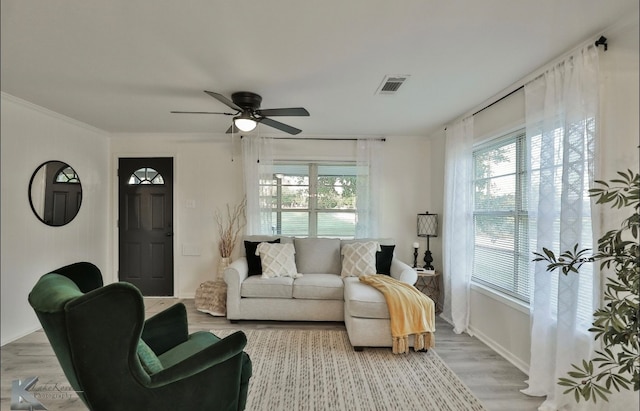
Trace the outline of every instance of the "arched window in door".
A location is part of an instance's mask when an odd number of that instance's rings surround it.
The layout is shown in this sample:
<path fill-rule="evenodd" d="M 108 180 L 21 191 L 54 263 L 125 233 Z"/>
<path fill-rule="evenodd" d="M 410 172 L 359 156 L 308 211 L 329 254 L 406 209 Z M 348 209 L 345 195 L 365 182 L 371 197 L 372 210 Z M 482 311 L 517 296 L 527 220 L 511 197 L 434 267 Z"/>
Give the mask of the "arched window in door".
<path fill-rule="evenodd" d="M 65 164 L 66 167 L 61 168 L 56 175 L 54 181 L 57 183 L 73 183 L 77 184 L 81 182 L 80 181 L 78 176 L 73 168 Z"/>
<path fill-rule="evenodd" d="M 164 180 L 162 176 L 159 172 L 152 168 L 148 167 L 144 167 L 139 169 L 132 173 L 128 181 L 128 185 L 164 185 Z"/>

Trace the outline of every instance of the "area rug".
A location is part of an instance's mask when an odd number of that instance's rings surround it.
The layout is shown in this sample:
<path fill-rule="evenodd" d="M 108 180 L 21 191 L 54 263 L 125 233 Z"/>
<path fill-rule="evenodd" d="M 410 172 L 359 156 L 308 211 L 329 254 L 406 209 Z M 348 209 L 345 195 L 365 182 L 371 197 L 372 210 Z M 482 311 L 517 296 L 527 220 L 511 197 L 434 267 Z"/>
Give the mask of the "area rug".
<path fill-rule="evenodd" d="M 361 352 L 355 352 L 349 342 L 346 332 L 341 330 L 306 330 L 271 329 L 267 330 L 243 330 L 247 336 L 248 342 L 245 350 L 252 358 L 253 376 L 250 382 L 246 410 L 404 410 L 485 410 L 480 402 L 433 350 L 426 352 L 411 352 L 405 355 L 393 355 L 390 348 L 366 348 Z M 224 337 L 237 330 L 211 330 L 216 335 Z"/>

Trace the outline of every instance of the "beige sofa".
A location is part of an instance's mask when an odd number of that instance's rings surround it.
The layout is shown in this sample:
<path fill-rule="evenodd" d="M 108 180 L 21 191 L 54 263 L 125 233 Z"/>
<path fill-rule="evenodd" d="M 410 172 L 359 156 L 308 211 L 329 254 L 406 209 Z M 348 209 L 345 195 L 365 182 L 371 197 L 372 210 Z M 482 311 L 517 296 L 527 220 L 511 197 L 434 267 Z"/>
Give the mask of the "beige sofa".
<path fill-rule="evenodd" d="M 232 321 L 243 320 L 320 321 L 344 321 L 352 345 L 357 349 L 366 346 L 392 346 L 388 310 L 383 295 L 374 288 L 359 282 L 358 277 L 341 277 L 343 258 L 341 254 L 342 248 L 348 243 L 374 241 L 380 244 L 381 250 L 376 256 L 376 268 L 388 269 L 388 274 L 399 280 L 414 285 L 418 276 L 412 268 L 394 257 L 394 241 L 390 239 L 374 239 L 346 240 L 322 238 L 294 238 L 282 236 L 249 236 L 244 238 L 243 253 L 248 245 L 251 255 L 260 242 L 278 241 L 282 244 L 293 244 L 295 251 L 295 263 L 298 273 L 302 274 L 300 278 L 286 277 L 264 278 L 256 272 L 256 256 L 241 256 L 225 269 L 224 276 L 227 287 L 227 318 Z"/>

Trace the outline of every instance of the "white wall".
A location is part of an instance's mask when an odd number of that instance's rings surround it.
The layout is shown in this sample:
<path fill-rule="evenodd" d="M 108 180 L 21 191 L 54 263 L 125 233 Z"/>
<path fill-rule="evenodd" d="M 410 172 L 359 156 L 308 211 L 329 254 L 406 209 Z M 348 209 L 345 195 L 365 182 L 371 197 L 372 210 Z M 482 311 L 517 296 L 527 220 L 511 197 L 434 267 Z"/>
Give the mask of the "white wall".
<path fill-rule="evenodd" d="M 242 162 L 238 136 L 232 145 L 231 136 L 218 134 L 203 135 L 129 134 L 115 134 L 111 140 L 111 162 L 113 166 L 112 177 L 114 177 L 118 157 L 171 156 L 175 158 L 175 205 L 174 209 L 176 286 L 175 295 L 184 298 L 193 297 L 196 289 L 200 283 L 213 278 L 219 258 L 217 250 L 218 236 L 213 216 L 214 210 L 238 203 L 244 195 L 242 172 Z M 430 208 L 435 211 L 438 203 L 431 200 L 429 162 L 425 160 L 424 152 L 429 152 L 430 141 L 420 137 L 388 137 L 383 146 L 382 153 L 386 171 L 384 175 L 381 210 L 382 218 L 380 230 L 381 236 L 395 238 L 397 243 L 396 256 L 411 264 L 413 260 L 411 244 L 416 240 L 416 214 Z M 330 158 L 346 159 L 353 158 L 355 143 L 351 141 L 279 140 L 273 145 L 276 159 L 289 159 L 322 160 Z M 117 264 L 117 227 L 111 226 L 113 237 L 113 265 Z M 200 256 L 183 255 L 184 245 L 200 249 Z M 117 190 L 115 179 L 112 185 L 112 211 L 117 209 Z M 187 203 L 195 204 L 194 208 L 187 208 Z M 116 210 L 111 220 L 116 221 Z M 237 247 L 234 254 L 239 255 Z"/>
<path fill-rule="evenodd" d="M 420 245 L 418 260 L 418 265 L 424 265 L 424 252 L 426 248 L 426 239 L 417 237 L 417 214 L 428 212 L 442 215 L 442 190 L 432 176 L 433 161 L 432 155 L 441 141 L 420 137 L 388 137 L 384 146 L 385 160 L 385 177 L 382 183 L 383 195 L 383 201 L 381 206 L 382 218 L 380 230 L 381 237 L 390 237 L 396 239 L 396 256 L 409 265 L 413 265 L 413 252 L 412 243 L 417 241 Z M 442 267 L 441 251 L 441 242 L 439 238 L 431 238 L 430 243 L 430 249 L 434 258 L 433 265 L 437 268 Z"/>
<path fill-rule="evenodd" d="M 640 142 L 638 117 L 639 109 L 639 49 L 638 15 L 634 15 L 614 26 L 603 34 L 609 39 L 609 50 L 601 54 L 600 62 L 601 78 L 601 129 L 602 143 L 599 149 L 597 178 L 608 179 L 614 177 L 617 170 L 633 169 L 637 172 L 640 163 L 638 146 Z M 530 357 L 530 320 L 527 306 L 476 285 L 472 285 L 470 300 L 470 331 L 479 338 L 522 370 L 528 372 Z M 498 135 L 524 125 L 524 94 L 520 91 L 474 117 L 475 141 L 482 141 L 492 135 Z M 624 214 L 613 212 L 605 206 L 596 211 L 606 230 L 617 226 Z M 444 164 L 433 171 L 433 183 L 444 180 Z M 444 157 L 444 144 L 437 146 L 433 145 L 439 152 L 435 155 Z M 444 140 L 443 132 L 438 132 L 431 136 L 432 140 L 439 139 Z"/>
<path fill-rule="evenodd" d="M 610 179 L 616 177 L 616 172 L 625 170 L 629 168 L 637 172 L 640 166 L 639 157 L 639 147 L 640 143 L 639 126 L 640 101 L 639 96 L 639 25 L 637 12 L 636 15 L 622 22 L 609 33 L 604 33 L 609 40 L 610 47 L 601 60 L 602 85 L 601 93 L 604 103 L 601 108 L 602 119 L 601 126 L 602 143 L 599 148 L 600 157 L 598 167 L 598 174 L 600 179 Z M 617 212 L 603 207 L 601 216 L 602 230 L 618 228 L 621 220 L 628 216 L 622 211 Z"/>
<path fill-rule="evenodd" d="M 100 131 L 3 93 L 0 104 L 2 121 L 1 126 L 1 260 L 0 269 L 2 305 L 1 316 L 1 337 L 2 345 L 41 327 L 27 300 L 28 293 L 41 275 L 55 268 L 78 261 L 91 261 L 105 272 L 111 271 L 107 257 L 109 250 L 107 220 L 109 213 L 108 188 L 108 136 Z M 67 225 L 60 227 L 49 227 L 38 220 L 29 208 L 28 187 L 31 176 L 38 166 L 48 160 L 60 160 L 69 164 L 76 170 L 83 186 L 83 200 L 78 216 Z"/>

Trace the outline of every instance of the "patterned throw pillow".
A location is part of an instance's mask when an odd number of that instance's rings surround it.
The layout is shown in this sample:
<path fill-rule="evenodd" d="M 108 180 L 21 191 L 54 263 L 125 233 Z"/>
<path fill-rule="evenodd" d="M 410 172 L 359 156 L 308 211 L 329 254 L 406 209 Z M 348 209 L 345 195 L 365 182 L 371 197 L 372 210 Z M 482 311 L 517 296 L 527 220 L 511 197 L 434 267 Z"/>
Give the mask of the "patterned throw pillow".
<path fill-rule="evenodd" d="M 346 244 L 342 247 L 341 254 L 343 255 L 341 276 L 344 277 L 354 276 L 358 277 L 361 275 L 376 274 L 376 252 L 381 250 L 378 242 L 370 241 L 366 242 L 358 242 Z"/>
<path fill-rule="evenodd" d="M 262 265 L 262 278 L 285 277 L 290 277 L 297 278 L 302 276 L 302 274 L 298 274 L 295 262 L 295 250 L 294 245 L 289 243 L 281 244 L 263 243 L 258 244 L 255 254 L 260 256 Z"/>

